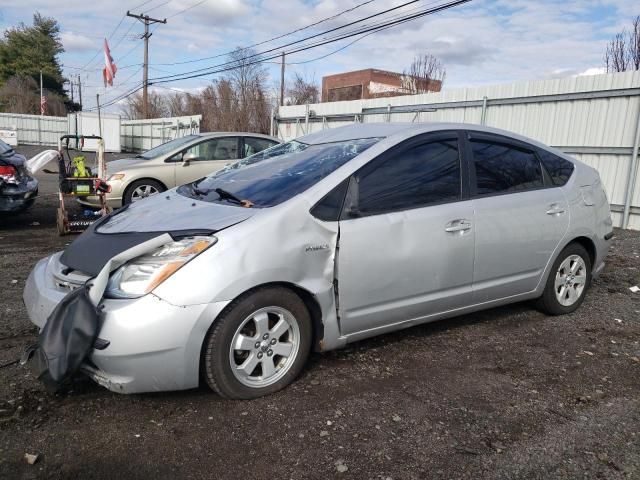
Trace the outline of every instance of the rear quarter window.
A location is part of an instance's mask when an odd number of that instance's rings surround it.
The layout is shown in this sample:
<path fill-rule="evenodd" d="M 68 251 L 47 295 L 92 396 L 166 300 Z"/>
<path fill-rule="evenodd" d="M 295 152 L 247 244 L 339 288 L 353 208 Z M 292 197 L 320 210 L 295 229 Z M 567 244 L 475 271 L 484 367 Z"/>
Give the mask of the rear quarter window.
<path fill-rule="evenodd" d="M 565 185 L 571 176 L 575 168 L 573 163 L 545 150 L 540 149 L 538 152 L 540 159 L 551 179 L 554 186 L 561 186 Z"/>

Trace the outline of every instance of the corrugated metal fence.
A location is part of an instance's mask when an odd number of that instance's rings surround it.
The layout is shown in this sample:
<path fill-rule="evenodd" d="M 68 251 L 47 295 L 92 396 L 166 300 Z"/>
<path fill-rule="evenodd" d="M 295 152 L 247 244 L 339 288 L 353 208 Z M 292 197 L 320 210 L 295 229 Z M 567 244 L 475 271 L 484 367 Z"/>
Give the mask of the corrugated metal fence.
<path fill-rule="evenodd" d="M 22 144 L 39 145 L 57 145 L 60 136 L 68 133 L 68 122 L 67 117 L 60 117 L 4 113 L 0 113 L 0 129 L 9 129 L 18 131 L 18 142 Z"/>
<path fill-rule="evenodd" d="M 445 90 L 439 93 L 376 99 L 282 107 L 273 121 L 273 132 L 286 140 L 308 133 L 358 122 L 461 122 L 491 126 L 515 132 L 551 145 L 598 169 L 608 193 L 616 226 L 623 226 L 623 214 L 626 203 L 630 216 L 627 227 L 640 230 L 640 173 L 637 168 L 640 133 L 640 72 L 621 73 L 458 89 Z"/>
<path fill-rule="evenodd" d="M 123 150 L 128 151 L 146 151 L 169 140 L 191 134 L 198 133 L 202 115 L 195 115 L 193 116 L 187 116 L 167 118 L 161 118 L 146 120 L 130 120 L 122 121 L 121 126 L 121 141 Z"/>
<path fill-rule="evenodd" d="M 202 115 L 141 120 L 121 120 L 118 115 L 106 114 L 102 118 L 102 125 L 103 135 L 118 135 L 112 132 L 114 128 L 119 131 L 119 141 L 110 142 L 106 136 L 107 146 L 114 145 L 107 151 L 125 151 L 138 152 L 147 150 L 175 138 L 194 133 L 198 133 Z M 93 113 L 81 112 L 76 120 L 75 114 L 70 114 L 66 117 L 58 117 L 4 113 L 0 113 L 0 129 L 17 130 L 18 144 L 29 145 L 57 146 L 59 137 L 66 134 L 73 134 L 77 131 L 87 134 L 98 134 L 97 115 Z"/>

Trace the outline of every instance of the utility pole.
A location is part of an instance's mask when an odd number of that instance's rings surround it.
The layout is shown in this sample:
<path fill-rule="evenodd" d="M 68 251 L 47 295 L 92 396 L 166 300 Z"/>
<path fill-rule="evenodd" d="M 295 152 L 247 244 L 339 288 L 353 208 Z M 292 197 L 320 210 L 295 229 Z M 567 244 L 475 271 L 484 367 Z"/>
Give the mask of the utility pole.
<path fill-rule="evenodd" d="M 281 61 L 281 71 L 280 98 L 280 106 L 284 106 L 284 93 L 285 87 L 284 83 L 285 75 L 285 54 L 286 53 L 282 52 Z"/>
<path fill-rule="evenodd" d="M 40 115 L 43 116 L 44 114 L 44 105 L 43 101 L 44 97 L 43 92 L 43 81 L 42 70 L 40 70 Z"/>
<path fill-rule="evenodd" d="M 79 74 L 78 76 L 78 91 L 79 99 L 80 111 L 82 111 L 82 96 L 81 79 Z"/>
<path fill-rule="evenodd" d="M 145 28 L 143 38 L 145 43 L 144 48 L 143 75 L 143 116 L 146 120 L 148 117 L 148 64 L 149 66 L 148 57 L 148 42 L 151 35 L 149 32 L 149 24 L 161 23 L 166 24 L 167 22 L 166 18 L 163 20 L 152 18 L 147 15 L 142 14 L 138 15 L 132 14 L 127 10 L 127 16 L 137 19 L 143 23 Z"/>

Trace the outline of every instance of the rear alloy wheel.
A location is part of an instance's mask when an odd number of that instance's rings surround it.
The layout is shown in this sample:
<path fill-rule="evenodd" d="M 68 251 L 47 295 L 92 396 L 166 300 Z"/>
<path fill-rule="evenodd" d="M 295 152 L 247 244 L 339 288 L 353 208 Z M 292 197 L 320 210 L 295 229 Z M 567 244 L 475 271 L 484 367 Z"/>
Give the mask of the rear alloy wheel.
<path fill-rule="evenodd" d="M 132 183 L 126 190 L 123 200 L 123 205 L 136 202 L 157 194 L 166 190 L 163 185 L 156 181 L 148 179 L 150 180 L 140 180 Z"/>
<path fill-rule="evenodd" d="M 542 296 L 538 301 L 538 305 L 542 310 L 551 315 L 559 315 L 573 312 L 580 306 L 584 299 L 585 294 L 591 280 L 591 263 L 590 258 L 585 248 L 576 243 L 569 245 L 563 250 L 554 263 Z"/>
<path fill-rule="evenodd" d="M 233 302 L 214 324 L 206 339 L 203 360 L 203 370 L 207 382 L 212 389 L 224 397 L 238 399 L 251 399 L 275 392 L 292 382 L 302 370 L 311 347 L 311 320 L 304 302 L 293 292 L 287 289 L 275 287 L 267 287 L 255 291 Z"/>

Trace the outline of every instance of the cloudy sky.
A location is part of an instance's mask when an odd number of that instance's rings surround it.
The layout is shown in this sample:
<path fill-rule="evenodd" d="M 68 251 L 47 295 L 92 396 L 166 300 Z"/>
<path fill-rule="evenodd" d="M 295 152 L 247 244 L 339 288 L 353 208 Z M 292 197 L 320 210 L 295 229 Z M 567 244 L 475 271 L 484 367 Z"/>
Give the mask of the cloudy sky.
<path fill-rule="evenodd" d="M 288 76 L 298 72 L 319 82 L 323 75 L 370 67 L 399 71 L 407 67 L 415 54 L 429 52 L 439 57 L 447 68 L 446 88 L 596 73 L 601 71 L 606 42 L 617 32 L 631 24 L 632 18 L 640 13 L 639 0 L 473 0 L 468 4 L 410 22 L 366 37 L 336 53 L 332 53 L 352 42 L 353 38 L 292 55 L 288 59 Z M 31 21 L 32 14 L 37 11 L 60 21 L 65 52 L 62 57 L 66 75 L 82 75 L 84 99 L 93 99 L 97 90 L 106 100 L 135 87 L 141 79 L 142 42 L 139 38 L 143 28 L 142 24 L 123 15 L 127 10 L 169 20 L 166 25 L 158 25 L 150 41 L 150 78 L 179 73 L 222 63 L 223 57 L 203 60 L 199 59 L 221 55 L 236 47 L 254 44 L 308 25 L 360 4 L 365 0 L 167 0 L 114 0 L 93 2 L 85 0 L 0 0 L 0 30 Z M 270 43 L 263 44 L 257 49 L 270 49 L 401 4 L 408 1 L 374 0 L 338 17 Z M 113 56 L 119 68 L 114 87 L 106 90 L 101 85 L 101 45 L 105 37 L 109 38 Z M 174 89 L 196 89 L 207 84 L 213 77 L 206 77 L 165 84 Z M 415 11 L 446 2 L 442 0 L 421 0 L 388 15 Z M 279 79 L 279 66 L 268 63 L 274 89 Z M 84 100 L 87 107 L 96 103 L 92 100 Z M 310 61 L 329 54 L 326 58 Z"/>

